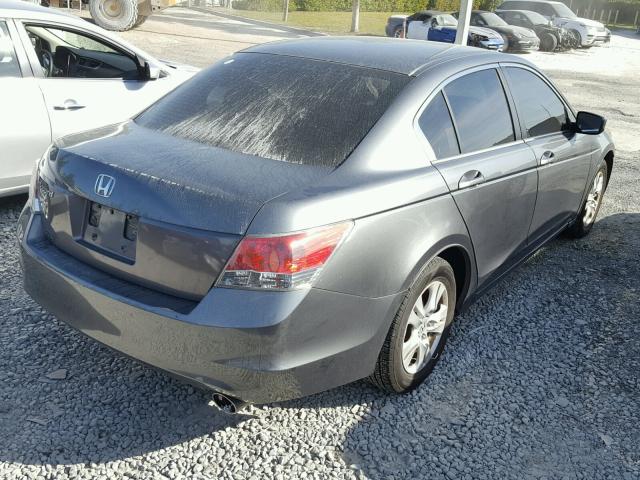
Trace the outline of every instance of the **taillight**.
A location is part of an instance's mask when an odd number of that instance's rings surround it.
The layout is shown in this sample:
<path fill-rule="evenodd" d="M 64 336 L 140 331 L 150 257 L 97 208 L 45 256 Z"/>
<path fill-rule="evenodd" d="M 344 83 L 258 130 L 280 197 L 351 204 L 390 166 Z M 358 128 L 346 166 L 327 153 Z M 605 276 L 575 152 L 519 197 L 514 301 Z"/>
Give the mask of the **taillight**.
<path fill-rule="evenodd" d="M 218 286 L 242 288 L 251 288 L 285 290 L 301 288 L 310 286 L 334 251 L 346 236 L 352 226 L 352 222 L 346 222 L 295 233 L 276 236 L 247 236 L 240 242 L 218 282 Z"/>

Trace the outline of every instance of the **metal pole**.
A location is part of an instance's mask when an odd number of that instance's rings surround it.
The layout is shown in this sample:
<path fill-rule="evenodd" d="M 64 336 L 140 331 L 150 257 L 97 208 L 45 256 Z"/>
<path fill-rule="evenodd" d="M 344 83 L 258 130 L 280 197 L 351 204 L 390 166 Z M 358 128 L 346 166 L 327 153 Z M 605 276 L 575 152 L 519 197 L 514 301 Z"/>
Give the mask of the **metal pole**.
<path fill-rule="evenodd" d="M 456 33 L 455 44 L 462 45 L 466 45 L 467 43 L 471 13 L 473 5 L 473 0 L 461 0 L 459 17 L 458 20 L 458 24 Z"/>
<path fill-rule="evenodd" d="M 613 10 L 609 10 L 607 20 L 607 25 L 611 24 L 610 23 L 612 11 Z"/>
<path fill-rule="evenodd" d="M 617 25 L 618 20 L 619 10 L 616 10 L 615 18 L 614 21 L 614 25 Z"/>
<path fill-rule="evenodd" d="M 599 19 L 600 23 L 602 23 L 604 12 L 604 10 L 601 10 L 600 16 Z"/>
<path fill-rule="evenodd" d="M 639 11 L 636 11 L 634 22 L 634 26 L 637 26 L 638 22 L 638 19 Z"/>
<path fill-rule="evenodd" d="M 289 10 L 289 0 L 284 0 L 283 18 L 283 22 L 285 22 L 285 24 L 288 20 Z"/>
<path fill-rule="evenodd" d="M 351 32 L 356 34 L 359 30 L 359 24 L 360 4 L 360 0 L 353 0 L 352 5 L 352 15 Z"/>

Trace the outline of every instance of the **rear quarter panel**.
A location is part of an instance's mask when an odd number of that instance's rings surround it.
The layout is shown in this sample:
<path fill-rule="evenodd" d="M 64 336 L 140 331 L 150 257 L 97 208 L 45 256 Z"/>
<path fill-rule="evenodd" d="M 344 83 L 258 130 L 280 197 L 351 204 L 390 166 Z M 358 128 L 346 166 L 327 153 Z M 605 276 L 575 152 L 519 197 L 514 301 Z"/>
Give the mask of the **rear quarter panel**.
<path fill-rule="evenodd" d="M 249 234 L 264 234 L 295 231 L 352 219 L 355 225 L 345 242 L 337 249 L 314 286 L 319 288 L 355 295 L 378 297 L 395 294 L 407 288 L 427 261 L 449 246 L 460 246 L 465 249 L 473 266 L 471 292 L 475 283 L 475 260 L 465 224 L 441 175 L 431 164 L 431 153 L 412 125 L 415 115 L 432 90 L 442 79 L 442 73 L 420 77 L 410 83 L 343 165 L 311 187 L 284 195 L 267 203 L 256 216 L 249 228 Z"/>

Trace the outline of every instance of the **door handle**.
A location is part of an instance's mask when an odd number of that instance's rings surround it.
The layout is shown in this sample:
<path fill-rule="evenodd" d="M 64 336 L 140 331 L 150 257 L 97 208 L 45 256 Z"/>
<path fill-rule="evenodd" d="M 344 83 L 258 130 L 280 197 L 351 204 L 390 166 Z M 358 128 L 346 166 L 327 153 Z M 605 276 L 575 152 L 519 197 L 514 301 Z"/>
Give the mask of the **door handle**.
<path fill-rule="evenodd" d="M 53 108 L 54 110 L 63 111 L 73 111 L 85 108 L 85 106 L 83 105 L 79 105 L 75 100 L 71 99 L 66 99 L 62 105 L 54 105 Z"/>
<path fill-rule="evenodd" d="M 467 172 L 461 177 L 459 181 L 458 188 L 461 189 L 469 187 L 480 184 L 485 182 L 485 178 L 481 172 L 476 170 L 472 170 Z"/>
<path fill-rule="evenodd" d="M 551 151 L 545 151 L 542 155 L 540 159 L 540 164 L 541 166 L 546 165 L 553 163 L 555 159 L 555 154 Z"/>

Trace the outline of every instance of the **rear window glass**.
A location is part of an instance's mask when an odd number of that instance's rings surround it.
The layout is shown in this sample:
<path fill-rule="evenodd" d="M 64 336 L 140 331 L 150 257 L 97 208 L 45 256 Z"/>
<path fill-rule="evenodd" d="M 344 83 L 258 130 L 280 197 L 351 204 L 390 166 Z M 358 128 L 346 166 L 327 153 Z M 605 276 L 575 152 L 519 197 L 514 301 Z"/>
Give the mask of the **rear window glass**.
<path fill-rule="evenodd" d="M 308 165 L 337 166 L 349 155 L 381 116 L 395 97 L 409 81 L 410 77 L 389 72 L 313 60 L 273 55 L 244 53 L 212 66 L 153 105 L 135 120 L 139 125 L 175 136 L 242 153 L 283 161 Z"/>
<path fill-rule="evenodd" d="M 429 104 L 419 119 L 419 125 L 433 149 L 437 159 L 440 159 L 460 154 L 456 135 L 448 108 L 441 93 L 439 93 Z"/>

